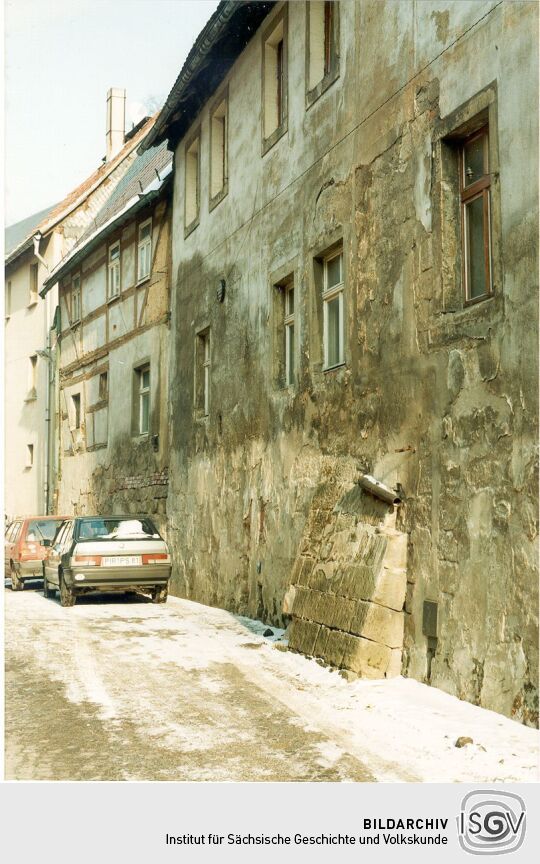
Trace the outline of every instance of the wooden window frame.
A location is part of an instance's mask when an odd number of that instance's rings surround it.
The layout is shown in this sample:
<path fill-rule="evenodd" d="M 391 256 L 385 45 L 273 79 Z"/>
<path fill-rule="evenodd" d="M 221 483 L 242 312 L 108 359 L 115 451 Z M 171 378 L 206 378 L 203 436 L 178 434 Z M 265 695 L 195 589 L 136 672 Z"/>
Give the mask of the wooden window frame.
<path fill-rule="evenodd" d="M 152 269 L 153 237 L 153 222 L 151 216 L 137 224 L 137 254 L 136 269 L 137 277 L 136 284 L 139 285 L 146 281 L 151 277 Z M 148 272 L 143 275 L 140 275 L 141 248 L 149 248 L 148 263 Z M 142 229 L 150 225 L 150 233 L 148 238 L 141 240 L 140 236 Z"/>
<path fill-rule="evenodd" d="M 262 156 L 266 154 L 288 130 L 288 7 L 286 3 L 283 6 L 262 32 L 261 39 L 261 118 Z M 265 133 L 266 115 L 266 76 L 267 46 L 280 24 L 282 28 L 282 36 L 275 46 L 271 44 L 270 48 L 275 48 L 276 54 L 276 88 L 277 110 L 277 126 L 266 135 Z M 282 46 L 280 51 L 278 45 Z"/>
<path fill-rule="evenodd" d="M 464 287 L 464 305 L 470 305 L 480 302 L 492 296 L 493 290 L 491 244 L 491 178 L 489 162 L 489 124 L 485 125 L 461 140 L 458 159 L 459 171 L 460 206 L 461 218 L 462 264 L 462 283 Z M 470 255 L 467 226 L 467 206 L 480 197 L 483 201 L 483 227 L 485 283 L 485 292 L 475 297 L 471 296 L 469 280 L 469 271 Z M 483 149 L 484 173 L 480 179 L 467 186 L 465 182 L 465 147 L 481 136 L 484 140 Z"/>
<path fill-rule="evenodd" d="M 329 371 L 345 365 L 345 327 L 344 294 L 345 281 L 344 276 L 344 269 L 343 248 L 338 248 L 323 257 L 323 282 L 322 291 L 323 313 L 323 371 Z M 329 303 L 338 298 L 339 332 L 339 357 L 338 362 L 330 364 L 329 359 L 328 330 L 328 313 Z M 328 287 L 328 263 L 338 257 L 340 258 L 340 282 Z"/>
<path fill-rule="evenodd" d="M 199 224 L 200 220 L 201 200 L 201 151 L 202 147 L 201 128 L 199 125 L 186 142 L 184 148 L 184 239 L 195 230 Z M 195 197 L 196 213 L 192 220 L 188 223 L 188 214 L 187 210 L 188 202 L 188 157 L 195 142 L 198 143 L 197 151 Z"/>
<path fill-rule="evenodd" d="M 218 95 L 213 101 L 209 114 L 209 211 L 213 210 L 228 194 L 228 184 L 229 178 L 228 161 L 229 115 L 229 98 L 228 85 L 220 91 Z M 223 170 L 223 180 L 222 187 L 212 196 L 214 163 L 213 154 L 213 145 L 214 137 L 213 122 L 215 114 L 218 109 L 225 102 L 224 127 L 223 160 L 222 172 Z"/>
<path fill-rule="evenodd" d="M 209 326 L 201 330 L 196 333 L 195 352 L 195 404 L 194 404 L 196 415 L 201 419 L 209 418 L 210 409 L 211 357 L 211 332 Z"/>
<path fill-rule="evenodd" d="M 284 314 L 283 321 L 285 341 L 284 366 L 285 386 L 289 387 L 294 386 L 296 378 L 296 341 L 297 337 L 296 318 L 296 306 L 295 287 L 294 280 L 293 279 L 283 284 L 282 289 L 284 293 Z M 292 340 L 292 358 L 291 355 L 291 347 L 289 335 L 291 328 L 293 333 Z M 290 298 L 292 294 L 293 300 L 292 312 L 290 308 Z"/>
<path fill-rule="evenodd" d="M 149 361 L 136 369 L 137 381 L 138 406 L 137 415 L 137 434 L 141 437 L 150 435 L 151 391 L 151 367 Z M 143 417 L 144 413 L 143 408 L 145 396 L 148 399 L 147 428 L 143 430 Z M 148 385 L 144 386 L 144 374 L 148 371 Z"/>
<path fill-rule="evenodd" d="M 71 325 L 74 325 L 80 322 L 82 317 L 82 298 L 81 277 L 79 273 L 72 275 L 70 302 L 70 311 Z M 78 314 L 76 315 L 74 310 L 75 304 L 75 298 L 78 294 Z M 76 280 L 78 280 L 78 288 L 75 287 Z"/>
<path fill-rule="evenodd" d="M 110 302 L 115 300 L 121 295 L 122 285 L 121 249 L 121 242 L 119 239 L 108 245 L 107 252 L 107 301 Z M 111 291 L 111 273 L 113 269 L 118 270 L 118 289 L 116 293 L 112 294 Z M 111 260 L 111 252 L 117 247 L 118 249 L 118 260 Z"/>
<path fill-rule="evenodd" d="M 340 9 L 339 0 L 323 0 L 324 5 L 323 12 L 323 39 L 322 52 L 323 58 L 322 77 L 311 85 L 311 74 L 312 52 L 313 47 L 311 43 L 311 15 L 315 12 L 309 0 L 306 4 L 306 44 L 305 61 L 306 91 L 306 109 L 310 108 L 337 79 L 340 74 Z"/>

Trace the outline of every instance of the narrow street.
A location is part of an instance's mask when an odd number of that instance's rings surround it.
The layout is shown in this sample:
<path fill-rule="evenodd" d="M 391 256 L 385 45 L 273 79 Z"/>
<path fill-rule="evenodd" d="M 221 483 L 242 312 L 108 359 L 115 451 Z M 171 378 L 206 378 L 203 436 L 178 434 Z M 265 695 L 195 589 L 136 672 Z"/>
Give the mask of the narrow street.
<path fill-rule="evenodd" d="M 534 780 L 537 775 L 538 733 L 501 716 L 464 703 L 434 689 L 410 680 L 348 682 L 315 662 L 282 650 L 262 635 L 266 627 L 219 610 L 171 597 L 165 606 L 153 605 L 143 597 L 106 595 L 79 599 L 75 607 L 62 609 L 57 599 L 46 600 L 38 582 L 15 594 L 6 582 L 5 602 L 6 632 L 6 779 L 35 780 L 323 781 L 506 780 Z M 454 745 L 460 735 L 471 735 L 474 743 L 458 750 Z"/>

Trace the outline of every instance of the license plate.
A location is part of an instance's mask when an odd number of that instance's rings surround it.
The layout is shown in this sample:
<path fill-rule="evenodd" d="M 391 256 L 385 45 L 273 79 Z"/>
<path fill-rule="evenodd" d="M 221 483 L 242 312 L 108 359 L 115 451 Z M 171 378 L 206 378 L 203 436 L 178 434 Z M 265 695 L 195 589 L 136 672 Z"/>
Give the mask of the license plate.
<path fill-rule="evenodd" d="M 116 556 L 112 557 L 102 557 L 102 566 L 108 567 L 111 566 L 137 566 L 141 565 L 141 556 Z"/>

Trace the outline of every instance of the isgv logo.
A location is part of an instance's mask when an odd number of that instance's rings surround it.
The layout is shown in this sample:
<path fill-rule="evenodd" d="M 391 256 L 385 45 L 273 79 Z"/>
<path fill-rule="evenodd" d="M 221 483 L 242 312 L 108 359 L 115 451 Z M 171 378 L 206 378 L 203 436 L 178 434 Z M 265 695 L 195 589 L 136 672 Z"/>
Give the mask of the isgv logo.
<path fill-rule="evenodd" d="M 472 854 L 487 854 L 491 855 L 508 853 L 516 850 L 523 844 L 526 828 L 526 808 L 523 799 L 516 794 L 504 791 L 479 790 L 468 793 L 463 799 L 459 816 L 457 817 L 459 842 L 463 849 Z"/>

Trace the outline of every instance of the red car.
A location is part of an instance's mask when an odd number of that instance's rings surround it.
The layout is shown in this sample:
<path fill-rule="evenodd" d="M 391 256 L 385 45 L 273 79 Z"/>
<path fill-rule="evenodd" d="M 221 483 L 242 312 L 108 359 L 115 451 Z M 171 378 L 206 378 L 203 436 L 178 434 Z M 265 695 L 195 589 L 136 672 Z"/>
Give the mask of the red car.
<path fill-rule="evenodd" d="M 67 517 L 63 516 L 35 516 L 17 518 L 10 525 L 5 536 L 5 575 L 11 577 L 11 584 L 12 590 L 22 590 L 24 581 L 37 578 L 42 579 L 43 575 L 42 563 L 49 553 L 50 548 L 40 545 L 43 539 L 53 540 L 59 527 Z"/>

